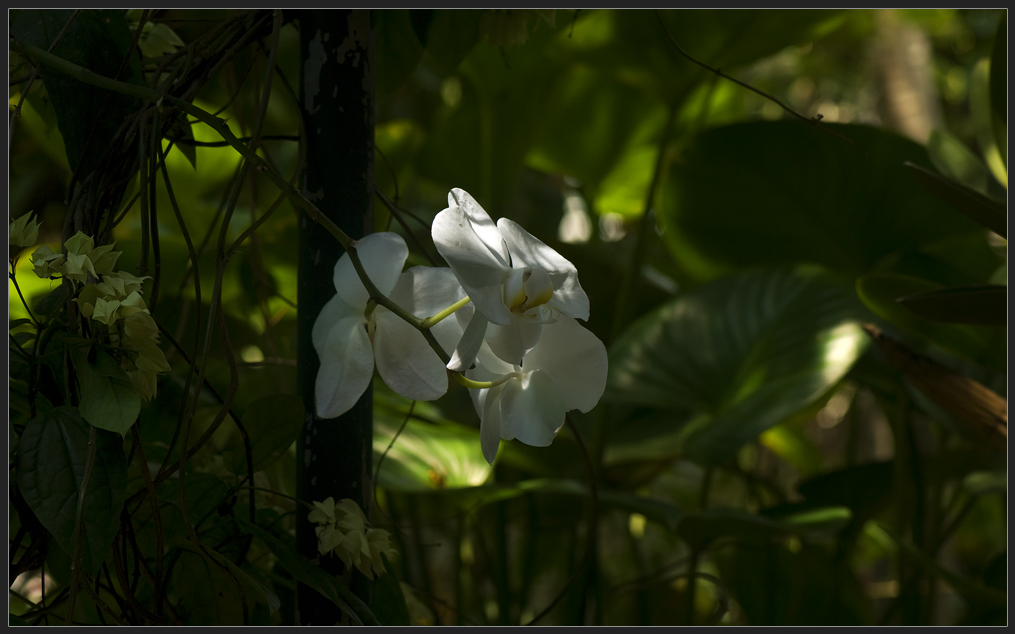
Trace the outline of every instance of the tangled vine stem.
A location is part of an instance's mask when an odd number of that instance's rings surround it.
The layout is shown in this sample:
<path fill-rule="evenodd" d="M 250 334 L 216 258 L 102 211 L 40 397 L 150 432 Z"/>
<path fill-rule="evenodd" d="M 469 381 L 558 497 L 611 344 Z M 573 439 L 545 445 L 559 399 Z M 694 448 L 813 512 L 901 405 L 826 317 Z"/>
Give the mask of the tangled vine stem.
<path fill-rule="evenodd" d="M 381 293 L 367 275 L 356 249 L 356 241 L 352 239 L 259 156 L 254 149 L 240 141 L 229 128 L 226 121 L 182 99 L 145 87 L 118 81 L 102 76 L 26 42 L 13 40 L 25 55 L 36 61 L 50 66 L 84 83 L 155 103 L 162 109 L 165 101 L 206 124 L 222 137 L 224 141 L 242 155 L 255 170 L 268 176 L 276 186 L 315 221 L 331 233 L 347 252 L 355 269 L 371 299 L 420 331 L 430 346 L 445 363 L 450 362 L 450 356 L 446 353 L 420 318 L 413 315 Z"/>

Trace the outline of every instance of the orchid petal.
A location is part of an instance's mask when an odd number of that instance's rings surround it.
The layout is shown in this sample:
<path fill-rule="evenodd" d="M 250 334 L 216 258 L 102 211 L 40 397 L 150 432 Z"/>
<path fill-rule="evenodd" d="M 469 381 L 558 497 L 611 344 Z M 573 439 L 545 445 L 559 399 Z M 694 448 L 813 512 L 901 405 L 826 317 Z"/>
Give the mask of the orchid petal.
<path fill-rule="evenodd" d="M 414 315 L 421 318 L 429 317 L 445 309 L 465 297 L 465 293 L 451 269 L 421 266 L 417 266 L 404 271 L 388 297 Z M 429 328 L 443 349 L 450 354 L 461 339 L 464 330 L 457 319 L 448 317 Z"/>
<path fill-rule="evenodd" d="M 527 445 L 541 447 L 551 445 L 558 429 L 564 424 L 566 408 L 559 393 L 558 387 L 550 377 L 540 369 L 520 380 L 516 379 L 507 381 L 499 398 L 500 426 L 501 438 L 515 438 Z M 487 403 L 486 413 L 492 408 Z"/>
<path fill-rule="evenodd" d="M 475 367 L 465 373 L 466 377 L 475 381 L 495 381 L 510 373 L 516 371 L 517 367 L 509 364 L 500 359 L 490 350 L 489 345 L 483 345 L 480 350 L 476 359 Z M 477 415 L 482 418 L 487 397 L 491 389 L 469 389 Z"/>
<path fill-rule="evenodd" d="M 462 372 L 469 369 L 475 361 L 477 355 L 483 343 L 484 337 L 488 324 L 486 317 L 481 312 L 476 311 L 471 319 L 453 353 L 447 368 L 453 371 Z"/>
<path fill-rule="evenodd" d="M 444 363 L 417 329 L 389 311 L 380 307 L 375 311 L 376 328 L 374 338 L 374 353 L 378 371 L 386 384 L 395 392 L 409 399 L 425 401 L 435 400 L 445 394 L 448 388 L 447 371 Z"/>
<path fill-rule="evenodd" d="M 552 378 L 567 410 L 574 409 L 587 413 L 598 403 L 605 390 L 608 364 L 605 346 L 596 336 L 569 317 L 561 315 L 555 323 L 546 326 L 539 345 L 533 348 L 524 359 L 526 368 L 537 368 Z"/>
<path fill-rule="evenodd" d="M 402 237 L 392 232 L 382 232 L 368 235 L 357 242 L 355 247 L 366 274 L 382 295 L 387 296 L 396 283 L 408 254 L 408 249 Z M 346 303 L 355 308 L 364 309 L 369 298 L 369 294 L 359 277 L 347 252 L 339 260 L 334 269 L 334 284 L 338 293 Z"/>
<path fill-rule="evenodd" d="M 498 450 L 501 437 L 501 416 L 499 406 L 499 398 L 504 388 L 504 384 L 487 390 L 484 411 L 481 416 L 480 435 L 482 452 L 488 463 L 492 464 Z"/>
<path fill-rule="evenodd" d="M 480 239 L 503 266 L 510 266 L 510 256 L 504 240 L 494 222 L 478 202 L 467 192 L 459 188 L 454 188 L 449 192 L 448 199 L 449 207 L 458 207 L 462 210 Z"/>
<path fill-rule="evenodd" d="M 341 320 L 349 317 L 358 316 L 362 319 L 362 309 L 358 310 L 349 305 L 337 294 L 325 304 L 314 323 L 312 331 L 312 343 L 319 356 L 323 357 L 324 348 L 332 328 Z"/>
<path fill-rule="evenodd" d="M 589 300 L 579 283 L 576 269 L 573 264 L 510 219 L 501 218 L 497 225 L 512 255 L 512 267 L 517 268 L 531 267 L 544 269 L 548 273 L 554 289 L 553 296 L 549 304 L 569 316 L 578 319 L 587 320 L 589 316 Z"/>
<path fill-rule="evenodd" d="M 317 414 L 320 418 L 335 418 L 351 409 L 364 393 L 372 378 L 374 361 L 369 339 L 363 325 L 362 316 L 351 316 L 340 320 L 331 329 L 326 340 L 321 358 L 321 365 L 315 382 L 315 395 Z"/>
<path fill-rule="evenodd" d="M 450 207 L 437 214 L 432 225 L 432 236 L 437 249 L 447 262 L 467 294 L 480 312 L 492 322 L 505 325 L 511 320 L 511 314 L 502 299 L 502 284 L 511 271 L 487 246 L 476 232 L 462 208 Z"/>
<path fill-rule="evenodd" d="M 521 365 L 524 355 L 535 346 L 540 340 L 543 327 L 542 323 L 523 318 L 515 318 L 506 326 L 491 324 L 487 327 L 485 338 L 494 354 L 506 362 L 515 365 Z"/>

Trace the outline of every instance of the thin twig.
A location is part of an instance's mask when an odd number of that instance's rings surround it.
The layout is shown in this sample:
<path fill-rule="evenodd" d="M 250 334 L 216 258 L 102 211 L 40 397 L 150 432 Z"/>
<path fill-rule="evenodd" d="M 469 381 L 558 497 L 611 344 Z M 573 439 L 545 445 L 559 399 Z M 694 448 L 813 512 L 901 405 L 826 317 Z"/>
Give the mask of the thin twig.
<path fill-rule="evenodd" d="M 811 123 L 816 123 L 822 119 L 822 115 L 819 114 L 812 118 L 807 117 L 794 110 L 773 96 L 750 85 L 740 81 L 724 73 L 719 68 L 714 68 L 696 59 L 683 50 L 670 33 L 667 28 L 662 16 L 661 11 L 657 9 L 656 15 L 670 43 L 686 58 L 697 65 L 711 72 L 720 77 L 727 79 L 775 103 L 794 116 L 804 121 Z"/>

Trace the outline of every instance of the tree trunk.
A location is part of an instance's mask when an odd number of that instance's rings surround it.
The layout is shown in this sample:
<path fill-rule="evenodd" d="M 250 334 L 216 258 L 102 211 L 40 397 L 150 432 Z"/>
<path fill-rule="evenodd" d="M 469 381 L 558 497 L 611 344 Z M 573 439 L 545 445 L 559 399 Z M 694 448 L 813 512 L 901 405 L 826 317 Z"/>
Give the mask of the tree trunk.
<path fill-rule="evenodd" d="M 355 240 L 372 231 L 374 127 L 374 37 L 369 10 L 302 11 L 299 15 L 302 63 L 300 96 L 307 137 L 307 160 L 302 183 L 303 194 Z M 334 296 L 333 269 L 343 251 L 334 237 L 302 213 L 299 218 L 298 307 L 298 381 L 306 412 L 304 428 L 297 442 L 297 496 L 306 502 L 351 498 L 370 516 L 372 447 L 372 390 L 370 386 L 351 411 L 335 419 L 321 420 L 315 413 L 314 385 L 320 363 L 310 337 L 313 325 L 324 304 Z M 334 625 L 342 615 L 335 605 L 302 583 L 297 589 L 297 622 L 304 625 Z M 305 510 L 298 511 L 297 544 L 299 552 L 312 560 L 318 557 L 316 534 Z M 332 554 L 321 558 L 320 566 L 333 575 L 343 573 L 341 561 Z M 355 572 L 353 590 L 367 601 L 367 580 Z"/>

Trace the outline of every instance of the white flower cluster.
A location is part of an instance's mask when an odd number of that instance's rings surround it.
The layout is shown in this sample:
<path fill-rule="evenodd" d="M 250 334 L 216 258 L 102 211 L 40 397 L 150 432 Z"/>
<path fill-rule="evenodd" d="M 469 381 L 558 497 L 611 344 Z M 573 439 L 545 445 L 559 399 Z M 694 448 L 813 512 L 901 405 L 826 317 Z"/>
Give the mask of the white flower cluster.
<path fill-rule="evenodd" d="M 415 316 L 426 318 L 471 299 L 452 319 L 442 319 L 430 329 L 451 360 L 446 366 L 417 329 L 382 307 L 368 307 L 369 296 L 346 254 L 336 264 L 334 282 L 337 293 L 322 311 L 314 326 L 313 341 L 322 363 L 315 385 L 318 416 L 331 419 L 349 410 L 367 388 L 375 362 L 382 379 L 397 393 L 414 400 L 434 400 L 446 393 L 449 371 L 461 373 L 475 387 L 470 394 L 481 421 L 481 445 L 484 456 L 492 464 L 501 440 L 517 439 L 532 446 L 549 446 L 571 409 L 587 412 L 597 404 L 605 388 L 608 358 L 602 341 L 575 321 L 589 319 L 589 300 L 579 283 L 574 265 L 508 218 L 495 222 L 467 192 L 453 188 L 448 197 L 449 207 L 436 215 L 432 227 L 433 241 L 451 269 L 417 267 L 401 272 L 409 250 L 397 233 L 375 233 L 359 241 L 356 248 L 366 273 L 380 292 Z"/>
<path fill-rule="evenodd" d="M 138 277 L 124 271 L 113 271 L 121 252 L 112 251 L 116 243 L 95 247 L 93 238 L 80 231 L 64 243 L 65 253 L 56 253 L 44 245 L 34 250 L 31 257 L 36 275 L 41 278 L 63 277 L 72 281 L 78 294 L 75 298 L 82 315 L 106 326 L 109 330 L 110 340 L 126 352 L 120 359 L 121 367 L 130 379 L 143 400 L 148 401 L 157 396 L 157 376 L 172 370 L 159 346 L 158 326 L 151 315 L 142 296 L 142 284 L 149 277 Z M 9 225 L 9 241 L 12 246 L 25 247 L 33 246 L 38 239 L 39 223 L 26 214 Z"/>
<path fill-rule="evenodd" d="M 398 553 L 391 546 L 389 533 L 382 529 L 369 528 L 367 519 L 360 507 L 352 499 L 344 499 L 336 503 L 331 496 L 322 502 L 313 501 L 314 509 L 308 515 L 309 521 L 318 524 L 315 529 L 318 540 L 318 550 L 323 556 L 332 553 L 340 557 L 347 568 L 355 567 L 371 580 L 385 571 L 382 554 L 389 557 Z"/>

